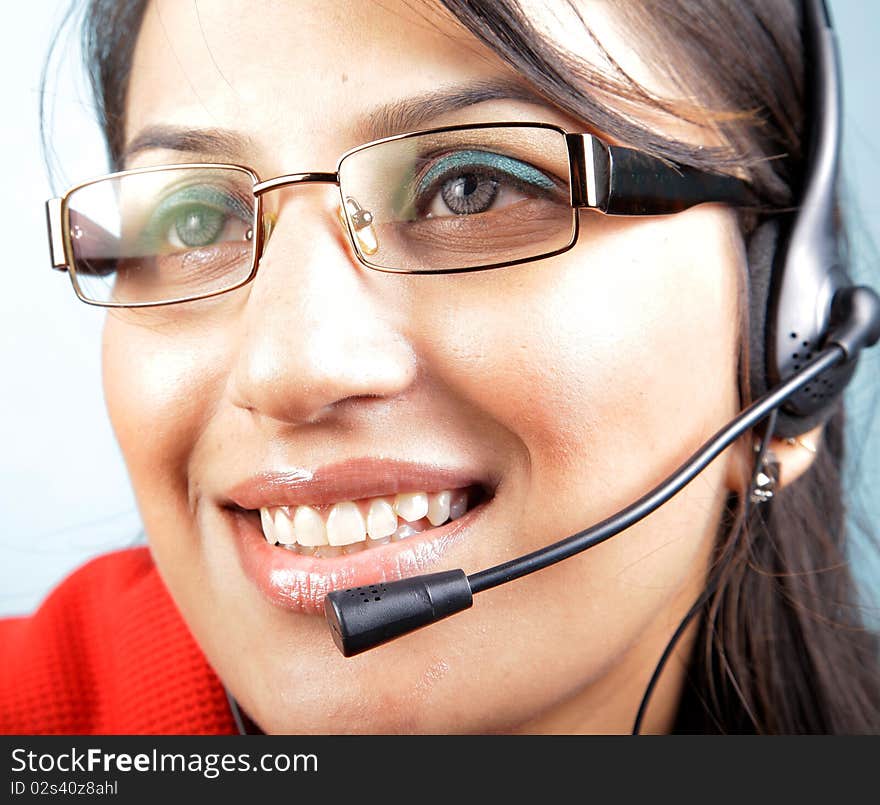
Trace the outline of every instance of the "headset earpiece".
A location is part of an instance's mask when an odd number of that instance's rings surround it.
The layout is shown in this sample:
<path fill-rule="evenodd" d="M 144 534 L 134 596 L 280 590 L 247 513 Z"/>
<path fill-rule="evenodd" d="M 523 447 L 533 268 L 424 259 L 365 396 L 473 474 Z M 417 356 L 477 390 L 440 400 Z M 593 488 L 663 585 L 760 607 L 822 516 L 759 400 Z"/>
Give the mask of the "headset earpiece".
<path fill-rule="evenodd" d="M 821 349 L 830 328 L 834 322 L 833 305 L 836 294 L 852 284 L 837 266 L 828 266 L 822 277 L 798 268 L 790 254 L 786 224 L 780 216 L 760 223 L 750 238 L 748 245 L 749 357 L 749 376 L 751 399 L 756 399 L 798 370 Z M 839 399 L 855 370 L 856 363 L 852 361 L 833 368 L 795 394 L 779 411 L 776 426 L 777 436 L 792 437 L 803 434 L 830 418 Z M 784 304 L 783 286 L 796 286 L 799 305 Z"/>
<path fill-rule="evenodd" d="M 811 305 L 821 296 L 824 316 L 808 310 L 808 315 L 780 304 L 781 291 L 786 270 L 798 275 L 798 268 L 785 265 L 788 241 L 787 226 L 792 220 L 777 216 L 760 224 L 751 236 L 748 245 L 749 356 L 749 376 L 751 399 L 757 399 L 812 358 L 822 346 L 830 323 L 833 292 L 849 285 L 834 270 L 826 273 L 822 287 L 812 286 L 805 276 L 797 292 L 801 299 L 808 298 Z M 799 392 L 779 411 L 775 429 L 780 437 L 791 437 L 803 434 L 831 417 L 837 401 L 855 369 L 854 364 L 846 364 L 830 371 Z"/>
<path fill-rule="evenodd" d="M 852 285 L 840 263 L 834 221 L 834 204 L 837 181 L 841 122 L 840 76 L 835 38 L 822 0 L 806 0 L 804 28 L 809 41 L 806 69 L 806 91 L 809 95 L 811 127 L 805 142 L 807 165 L 796 214 L 782 213 L 761 224 L 749 240 L 750 365 L 749 372 L 753 400 L 793 375 L 822 348 L 834 322 L 835 295 Z M 775 430 L 782 437 L 801 435 L 831 417 L 839 398 L 855 370 L 855 361 L 848 361 L 822 375 L 792 396 L 780 410 Z"/>

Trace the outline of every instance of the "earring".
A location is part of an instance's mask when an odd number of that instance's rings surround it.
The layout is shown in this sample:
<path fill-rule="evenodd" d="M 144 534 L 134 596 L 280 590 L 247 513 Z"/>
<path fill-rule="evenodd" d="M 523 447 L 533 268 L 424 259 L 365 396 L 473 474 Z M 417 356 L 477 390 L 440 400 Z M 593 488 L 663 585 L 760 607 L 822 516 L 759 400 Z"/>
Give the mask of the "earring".
<path fill-rule="evenodd" d="M 765 451 L 753 475 L 750 493 L 751 502 L 757 504 L 766 503 L 774 497 L 778 486 L 780 474 L 780 465 L 771 451 Z M 760 454 L 761 450 L 759 441 L 754 447 L 756 454 Z"/>
<path fill-rule="evenodd" d="M 785 440 L 788 445 L 793 446 L 799 446 L 806 450 L 810 453 L 814 455 L 817 453 L 817 447 L 812 443 L 800 437 L 790 437 Z"/>

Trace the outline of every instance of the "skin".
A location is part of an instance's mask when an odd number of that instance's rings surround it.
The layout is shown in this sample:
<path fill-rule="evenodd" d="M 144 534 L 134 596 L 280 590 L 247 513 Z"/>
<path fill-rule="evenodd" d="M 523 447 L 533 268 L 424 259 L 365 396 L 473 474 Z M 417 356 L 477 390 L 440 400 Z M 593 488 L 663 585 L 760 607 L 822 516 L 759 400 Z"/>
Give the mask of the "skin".
<path fill-rule="evenodd" d="M 578 246 L 561 256 L 502 270 L 436 277 L 383 274 L 358 265 L 335 216 L 336 188 L 317 184 L 273 193 L 278 222 L 252 284 L 187 311 L 182 307 L 109 313 L 103 347 L 105 394 L 159 572 L 209 660 L 247 712 L 267 732 L 628 732 L 645 686 L 668 639 L 700 590 L 725 498 L 743 484 L 743 462 L 734 449 L 723 455 L 678 497 L 628 532 L 574 559 L 479 596 L 473 610 L 353 659 L 343 659 L 331 643 L 323 618 L 283 611 L 268 603 L 244 575 L 218 501 L 229 485 L 269 465 L 311 467 L 356 456 L 381 455 L 452 464 L 473 462 L 502 480 L 481 527 L 444 557 L 441 567 L 473 571 L 540 547 L 610 515 L 657 483 L 737 411 L 738 289 L 744 269 L 742 246 L 731 211 L 707 204 L 675 216 L 618 220 L 583 211 Z M 376 105 L 430 91 L 439 84 L 514 75 L 500 60 L 440 13 L 398 3 L 218 2 L 200 4 L 161 2 L 150 5 L 136 48 L 128 104 L 127 136 L 156 123 L 236 129 L 252 143 L 236 160 L 266 177 L 304 170 L 332 170 L 340 153 L 362 142 L 356 124 Z M 483 103 L 425 125 L 519 119 L 552 122 L 578 132 L 586 126 L 547 106 L 506 100 Z M 685 639 L 665 672 L 648 714 L 646 731 L 668 731 L 676 706 L 689 639 Z M 808 465 L 808 451 L 776 443 L 784 481 L 793 480 Z M 623 39 L 598 8 L 584 4 L 610 52 L 625 52 Z M 201 157 L 222 162 L 218 154 L 139 153 L 131 167 Z M 657 78 L 628 51 L 626 65 L 649 87 Z"/>

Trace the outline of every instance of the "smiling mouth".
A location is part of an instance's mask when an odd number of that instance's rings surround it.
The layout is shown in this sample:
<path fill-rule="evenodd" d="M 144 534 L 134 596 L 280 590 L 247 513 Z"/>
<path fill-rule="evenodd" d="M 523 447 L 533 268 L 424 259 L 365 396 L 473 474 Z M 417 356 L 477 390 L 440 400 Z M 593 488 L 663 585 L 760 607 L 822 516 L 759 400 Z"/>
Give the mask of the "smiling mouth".
<path fill-rule="evenodd" d="M 435 492 L 413 491 L 322 505 L 270 506 L 256 510 L 241 510 L 250 518 L 258 519 L 265 541 L 278 549 L 318 559 L 327 559 L 371 550 L 393 542 L 404 541 L 415 535 L 431 531 L 459 518 L 491 498 L 490 492 L 479 484 L 463 488 L 440 490 Z"/>

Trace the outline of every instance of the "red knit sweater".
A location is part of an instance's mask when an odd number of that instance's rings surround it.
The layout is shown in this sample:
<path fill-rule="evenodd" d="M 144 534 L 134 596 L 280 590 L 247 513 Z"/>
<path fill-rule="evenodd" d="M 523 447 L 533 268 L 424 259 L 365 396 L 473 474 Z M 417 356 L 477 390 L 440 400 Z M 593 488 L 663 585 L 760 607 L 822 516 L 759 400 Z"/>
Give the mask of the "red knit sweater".
<path fill-rule="evenodd" d="M 157 573 L 146 548 L 136 548 L 108 554 L 91 561 L 63 581 L 32 616 L 0 620 L 0 734 L 230 734 L 236 731 L 222 685 L 202 654 Z"/>

